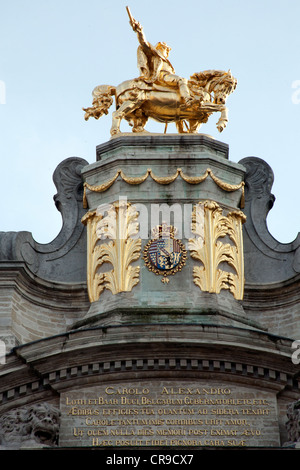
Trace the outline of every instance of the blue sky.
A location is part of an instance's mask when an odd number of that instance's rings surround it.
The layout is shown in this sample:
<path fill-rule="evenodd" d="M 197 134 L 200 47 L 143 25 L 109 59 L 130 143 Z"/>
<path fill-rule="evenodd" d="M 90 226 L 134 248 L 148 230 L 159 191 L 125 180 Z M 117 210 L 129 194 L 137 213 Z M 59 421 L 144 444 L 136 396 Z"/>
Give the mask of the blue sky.
<path fill-rule="evenodd" d="M 170 59 L 178 75 L 188 77 L 195 72 L 211 69 L 230 69 L 239 82 L 236 90 L 228 99 L 229 125 L 220 135 L 215 126 L 218 116 L 213 116 L 200 130 L 230 145 L 230 160 L 237 162 L 248 155 L 264 159 L 273 168 L 275 179 L 272 191 L 276 198 L 275 204 L 268 217 L 269 232 L 279 241 L 285 243 L 293 241 L 300 230 L 299 202 L 300 146 L 300 31 L 299 26 L 300 0 L 233 0 L 206 2 L 198 0 L 147 1 L 135 0 L 1 0 L 0 53 L 0 149 L 2 173 L 2 195 L 0 207 L 1 231 L 30 231 L 38 242 L 46 243 L 55 238 L 61 227 L 61 218 L 52 200 L 56 190 L 51 176 L 59 163 L 72 155 L 84 158 L 90 163 L 95 162 L 95 145 L 108 141 L 111 117 L 106 115 L 99 120 L 84 121 L 82 107 L 91 106 L 91 92 L 96 85 L 105 84 L 117 85 L 123 81 L 137 76 L 136 51 L 138 45 L 136 36 L 130 28 L 125 6 L 129 5 L 133 14 L 142 24 L 148 40 L 152 43 L 165 40 L 172 48 Z M 162 125 L 149 122 L 147 131 L 162 132 Z M 120 130 L 129 130 L 124 123 Z"/>

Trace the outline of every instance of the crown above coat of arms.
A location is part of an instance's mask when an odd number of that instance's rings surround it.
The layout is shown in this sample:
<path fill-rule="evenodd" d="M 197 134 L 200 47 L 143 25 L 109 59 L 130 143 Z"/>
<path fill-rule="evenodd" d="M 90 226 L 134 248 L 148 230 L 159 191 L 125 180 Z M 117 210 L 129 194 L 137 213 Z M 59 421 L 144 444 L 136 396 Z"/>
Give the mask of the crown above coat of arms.
<path fill-rule="evenodd" d="M 152 232 L 151 230 L 153 240 L 154 239 L 163 238 L 173 238 L 177 235 L 178 231 L 179 230 L 175 227 L 171 225 L 169 225 L 165 222 L 164 222 L 160 225 L 158 225 L 152 228 Z"/>

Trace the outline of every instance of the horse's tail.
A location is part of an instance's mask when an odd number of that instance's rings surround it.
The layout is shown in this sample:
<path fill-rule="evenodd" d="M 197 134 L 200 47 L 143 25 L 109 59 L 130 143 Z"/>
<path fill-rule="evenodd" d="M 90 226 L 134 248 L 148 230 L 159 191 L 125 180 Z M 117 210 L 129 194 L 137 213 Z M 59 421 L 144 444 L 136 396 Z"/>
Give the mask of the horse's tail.
<path fill-rule="evenodd" d="M 93 117 L 98 120 L 103 114 L 108 114 L 108 110 L 113 103 L 113 98 L 116 94 L 116 87 L 109 85 L 101 85 L 95 87 L 92 93 L 93 99 L 93 103 L 92 101 L 93 106 L 88 108 L 81 108 L 86 112 L 84 117 L 86 121 L 89 117 Z"/>

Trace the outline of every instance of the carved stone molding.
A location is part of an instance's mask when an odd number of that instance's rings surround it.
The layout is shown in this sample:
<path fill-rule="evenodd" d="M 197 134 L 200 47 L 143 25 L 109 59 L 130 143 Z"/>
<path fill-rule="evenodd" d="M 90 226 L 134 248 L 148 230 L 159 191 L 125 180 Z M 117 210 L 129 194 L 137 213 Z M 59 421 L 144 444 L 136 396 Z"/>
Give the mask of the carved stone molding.
<path fill-rule="evenodd" d="M 232 380 L 242 384 L 260 383 L 262 387 L 281 391 L 287 386 L 291 393 L 299 394 L 299 384 L 293 381 L 292 375 L 278 368 L 260 364 L 259 360 L 255 361 L 254 359 L 237 361 L 231 360 L 229 356 L 222 357 L 216 348 L 214 354 L 205 354 L 200 358 L 191 351 L 188 355 L 174 354 L 171 349 L 168 353 L 155 355 L 151 353 L 149 357 L 139 349 L 133 357 L 129 347 L 127 354 L 118 352 L 116 359 L 111 359 L 108 351 L 105 359 L 90 359 L 86 357 L 82 360 L 77 357 L 77 363 L 73 360 L 71 365 L 60 362 L 60 366 L 56 364 L 57 368 L 50 371 L 39 372 L 41 378 L 34 382 L 16 386 L 0 393 L 0 408 L 9 409 L 18 405 L 17 403 L 36 399 L 37 394 L 47 391 L 48 399 L 55 398 L 59 391 L 78 386 L 91 385 L 104 382 L 108 380 L 130 380 L 133 374 L 141 379 L 157 378 L 161 376 L 174 377 L 179 373 L 181 379 L 195 377 L 196 373 L 198 378 L 217 379 L 221 381 Z M 69 360 L 67 355 L 64 360 Z"/>

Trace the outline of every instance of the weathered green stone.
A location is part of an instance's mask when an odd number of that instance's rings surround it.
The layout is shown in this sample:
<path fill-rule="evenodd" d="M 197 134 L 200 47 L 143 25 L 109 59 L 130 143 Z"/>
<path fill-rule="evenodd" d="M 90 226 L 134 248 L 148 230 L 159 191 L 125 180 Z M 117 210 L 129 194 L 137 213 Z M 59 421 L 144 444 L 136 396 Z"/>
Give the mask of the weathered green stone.
<path fill-rule="evenodd" d="M 134 265 L 140 265 L 140 278 L 138 284 L 129 292 L 124 292 L 113 295 L 107 288 L 101 293 L 99 301 L 93 302 L 86 317 L 80 322 L 83 326 L 89 323 L 105 325 L 129 323 L 209 323 L 237 325 L 240 321 L 245 325 L 252 325 L 246 318 L 241 305 L 227 290 L 217 294 L 202 292 L 193 282 L 193 269 L 195 262 L 190 256 L 187 249 L 187 260 L 182 270 L 169 277 L 169 283 L 164 284 L 161 276 L 149 271 L 143 260 L 142 255 L 145 246 L 151 237 L 153 221 L 170 223 L 179 230 L 179 238 L 187 248 L 191 232 L 191 214 L 193 205 L 200 201 L 207 200 L 215 201 L 228 210 L 239 210 L 242 190 L 226 191 L 218 186 L 210 176 L 199 184 L 190 184 L 178 176 L 176 180 L 169 184 L 160 184 L 149 176 L 142 184 L 128 184 L 120 176 L 105 192 L 87 191 L 88 210 L 94 210 L 104 204 L 111 203 L 125 198 L 139 210 L 146 207 L 147 216 L 139 218 L 142 247 L 141 257 Z M 105 185 L 120 169 L 128 177 L 143 176 L 149 168 L 157 178 L 174 175 L 179 167 L 186 176 L 202 176 L 208 168 L 220 180 L 231 185 L 239 185 L 243 180 L 244 166 L 228 161 L 228 145 L 204 135 L 193 135 L 189 136 L 173 135 L 129 136 L 127 135 L 112 139 L 108 142 L 97 147 L 97 162 L 82 169 L 84 181 L 93 186 Z M 157 211 L 163 208 L 167 210 L 158 217 Z M 106 270 L 111 268 L 108 263 Z"/>

